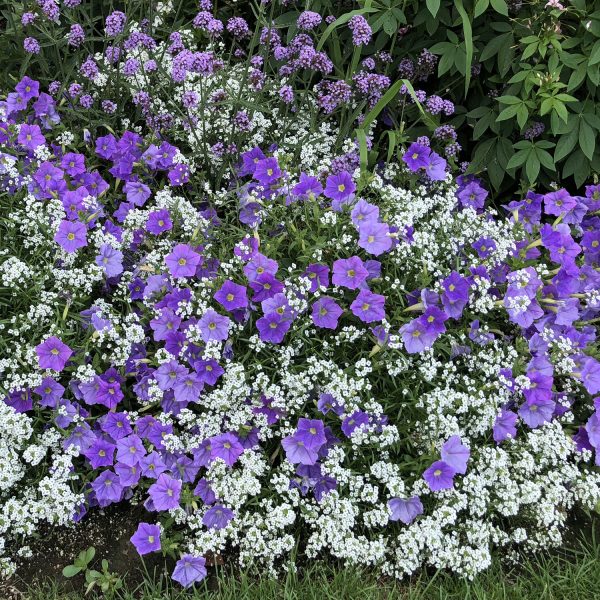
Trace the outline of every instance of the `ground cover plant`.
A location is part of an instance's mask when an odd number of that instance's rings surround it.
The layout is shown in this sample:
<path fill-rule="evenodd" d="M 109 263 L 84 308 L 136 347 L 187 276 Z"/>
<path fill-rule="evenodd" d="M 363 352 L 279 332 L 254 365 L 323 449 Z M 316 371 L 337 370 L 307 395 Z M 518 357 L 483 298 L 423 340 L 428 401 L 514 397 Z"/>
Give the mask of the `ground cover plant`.
<path fill-rule="evenodd" d="M 541 129 L 515 145 L 514 168 L 488 157 L 464 164 L 458 139 L 474 137 L 455 102 L 460 94 L 486 109 L 477 93 L 472 24 L 518 11 L 502 2 L 403 4 L 412 24 L 404 33 L 397 6 L 366 2 L 344 7 L 267 2 L 245 6 L 160 2 L 131 8 L 114 4 L 103 14 L 94 3 L 42 1 L 5 7 L 6 56 L 26 54 L 20 73 L 9 73 L 0 106 L 0 450 L 9 459 L 0 463 L 0 567 L 3 577 L 14 576 L 18 559 L 31 555 L 30 541 L 49 525 L 76 527 L 89 513 L 119 503 L 144 506 L 146 516 L 130 531 L 131 542 L 142 557 L 157 552 L 174 560 L 173 581 L 186 589 L 206 578 L 210 567 L 223 561 L 276 576 L 306 561 L 329 559 L 399 580 L 435 567 L 472 579 L 491 565 L 494 551 L 505 559 L 561 545 L 572 510 L 596 511 L 600 503 L 600 366 L 597 337 L 600 308 L 600 185 L 529 187 L 491 202 L 490 189 L 522 165 L 531 184 L 542 170 L 556 175 Z M 548 69 L 557 76 L 533 98 L 527 78 L 515 73 L 499 100 L 509 107 L 486 126 L 507 141 L 521 135 L 531 113 L 549 119 L 552 136 L 573 118 L 561 104 L 581 106 L 578 143 L 556 142 L 572 160 L 585 169 L 575 183 L 590 177 L 595 157 L 584 132 L 595 126 L 594 50 L 588 32 L 554 47 L 543 66 L 528 49 L 519 72 Z M 587 88 L 585 100 L 564 97 L 560 61 L 579 43 L 592 53 L 579 84 Z M 589 13 L 584 2 L 536 6 L 531 28 Z M 411 40 L 420 27 L 452 37 L 459 24 L 465 38 L 454 54 L 440 42 L 427 51 Z M 445 98 L 424 84 L 437 73 L 438 85 L 451 75 L 461 76 Z M 505 78 L 503 46 L 481 63 Z M 91 561 L 83 559 L 68 572 L 76 576 Z"/>

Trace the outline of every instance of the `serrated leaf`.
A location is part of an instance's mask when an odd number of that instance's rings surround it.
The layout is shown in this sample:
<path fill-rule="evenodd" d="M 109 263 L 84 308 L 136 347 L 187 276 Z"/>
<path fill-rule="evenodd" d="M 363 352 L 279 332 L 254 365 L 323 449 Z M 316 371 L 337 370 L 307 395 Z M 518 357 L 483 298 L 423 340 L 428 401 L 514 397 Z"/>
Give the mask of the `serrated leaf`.
<path fill-rule="evenodd" d="M 586 157 L 590 160 L 592 159 L 594 154 L 595 148 L 595 136 L 594 131 L 586 122 L 582 121 L 579 128 L 579 145 Z"/>

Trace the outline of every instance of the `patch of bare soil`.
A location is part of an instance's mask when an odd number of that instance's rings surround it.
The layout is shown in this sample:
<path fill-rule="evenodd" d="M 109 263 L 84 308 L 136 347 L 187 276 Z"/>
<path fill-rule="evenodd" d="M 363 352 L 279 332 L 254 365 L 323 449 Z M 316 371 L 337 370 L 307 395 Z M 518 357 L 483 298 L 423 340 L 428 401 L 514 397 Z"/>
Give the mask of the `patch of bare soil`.
<path fill-rule="evenodd" d="M 97 551 L 90 567 L 101 571 L 101 559 L 107 559 L 109 563 L 109 570 L 127 579 L 128 588 L 132 588 L 143 580 L 143 567 L 141 559 L 130 540 L 137 528 L 140 521 L 154 522 L 155 516 L 146 512 L 141 506 L 135 506 L 125 503 L 103 509 L 93 509 L 83 521 L 69 528 L 49 528 L 41 531 L 39 537 L 29 543 L 33 555 L 26 559 L 19 559 L 16 576 L 10 582 L 15 600 L 21 600 L 18 593 L 34 583 L 53 580 L 66 590 L 81 590 L 84 585 L 84 575 L 80 574 L 71 579 L 63 578 L 62 568 L 72 563 L 81 551 L 93 546 Z M 165 569 L 172 570 L 173 565 L 158 552 L 144 556 L 144 563 L 149 573 L 158 572 Z M 2 594 L 8 594 L 11 588 L 2 589 Z M 7 600 L 13 598 L 9 595 Z"/>

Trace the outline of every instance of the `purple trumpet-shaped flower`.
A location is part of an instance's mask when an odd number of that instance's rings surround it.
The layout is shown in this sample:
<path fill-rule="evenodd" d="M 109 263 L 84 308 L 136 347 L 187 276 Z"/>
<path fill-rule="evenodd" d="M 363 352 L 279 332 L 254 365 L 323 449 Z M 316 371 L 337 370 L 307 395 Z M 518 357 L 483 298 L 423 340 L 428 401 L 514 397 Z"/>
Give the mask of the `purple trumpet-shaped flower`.
<path fill-rule="evenodd" d="M 156 510 L 160 511 L 173 509 L 179 506 L 179 502 L 182 484 L 180 480 L 173 478 L 165 473 L 162 473 L 154 484 L 151 485 L 148 491 L 151 499 Z"/>
<path fill-rule="evenodd" d="M 36 346 L 36 351 L 38 358 L 39 365 L 41 369 L 51 369 L 58 372 L 63 370 L 68 360 L 74 352 L 56 336 L 51 336 L 43 342 Z"/>
<path fill-rule="evenodd" d="M 456 472 L 452 467 L 443 461 L 436 461 L 423 473 L 423 477 L 431 490 L 435 492 L 436 491 L 453 488 L 454 483 L 454 476 Z"/>
<path fill-rule="evenodd" d="M 143 522 L 140 522 L 136 531 L 130 540 L 137 550 L 138 554 L 143 555 L 160 550 L 161 548 L 160 536 L 161 534 L 159 526 Z"/>
<path fill-rule="evenodd" d="M 400 521 L 408 526 L 418 516 L 423 513 L 423 506 L 418 496 L 414 496 L 409 498 L 393 498 L 388 501 L 388 506 L 390 513 L 390 521 Z"/>
<path fill-rule="evenodd" d="M 189 554 L 184 554 L 177 562 L 171 577 L 185 588 L 189 587 L 195 583 L 205 578 L 207 574 L 205 557 L 199 557 Z"/>

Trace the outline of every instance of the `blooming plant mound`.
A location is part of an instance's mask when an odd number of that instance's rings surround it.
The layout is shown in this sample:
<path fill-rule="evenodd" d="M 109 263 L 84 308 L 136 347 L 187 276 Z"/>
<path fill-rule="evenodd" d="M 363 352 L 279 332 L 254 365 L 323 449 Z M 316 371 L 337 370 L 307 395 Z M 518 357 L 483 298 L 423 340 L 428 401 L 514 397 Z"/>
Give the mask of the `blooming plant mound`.
<path fill-rule="evenodd" d="M 577 504 L 593 509 L 600 500 L 600 398 L 600 365 L 596 339 L 600 297 L 600 186 L 589 186 L 582 197 L 559 190 L 509 203 L 503 216 L 483 207 L 487 192 L 473 176 L 450 177 L 446 162 L 422 140 L 408 147 L 401 162 L 382 165 L 371 174 L 355 170 L 306 168 L 284 150 L 257 146 L 243 152 L 224 189 L 195 185 L 185 157 L 168 141 L 130 131 L 80 140 L 63 128 L 55 101 L 27 76 L 8 97 L 0 130 L 1 217 L 5 239 L 0 256 L 0 292 L 11 313 L 2 322 L 0 382 L 5 395 L 0 405 L 0 486 L 0 547 L 4 574 L 12 572 L 11 556 L 41 524 L 78 522 L 88 510 L 123 501 L 142 501 L 151 516 L 130 537 L 141 555 L 162 550 L 179 558 L 172 577 L 186 587 L 206 576 L 205 555 L 234 552 L 242 565 L 257 564 L 274 574 L 298 547 L 307 558 L 330 556 L 401 578 L 429 564 L 472 576 L 489 565 L 492 547 L 536 549 L 560 543 L 568 509 Z"/>

